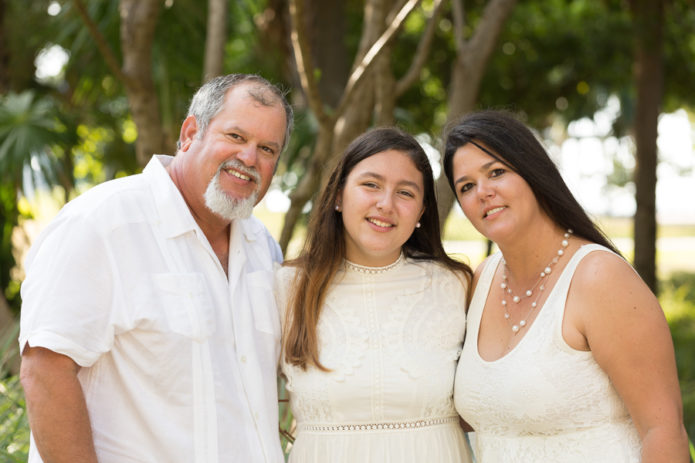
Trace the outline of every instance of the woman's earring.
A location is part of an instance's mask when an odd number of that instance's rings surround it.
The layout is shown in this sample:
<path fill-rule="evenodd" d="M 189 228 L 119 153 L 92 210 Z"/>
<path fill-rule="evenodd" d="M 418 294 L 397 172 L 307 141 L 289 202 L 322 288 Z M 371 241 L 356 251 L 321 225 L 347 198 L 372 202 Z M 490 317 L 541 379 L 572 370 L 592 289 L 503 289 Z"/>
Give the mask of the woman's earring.
<path fill-rule="evenodd" d="M 336 211 L 340 211 L 340 206 L 338 205 L 336 205 L 335 208 Z"/>
<path fill-rule="evenodd" d="M 421 227 L 421 223 L 418 221 L 415 226 L 415 228 L 419 228 Z"/>

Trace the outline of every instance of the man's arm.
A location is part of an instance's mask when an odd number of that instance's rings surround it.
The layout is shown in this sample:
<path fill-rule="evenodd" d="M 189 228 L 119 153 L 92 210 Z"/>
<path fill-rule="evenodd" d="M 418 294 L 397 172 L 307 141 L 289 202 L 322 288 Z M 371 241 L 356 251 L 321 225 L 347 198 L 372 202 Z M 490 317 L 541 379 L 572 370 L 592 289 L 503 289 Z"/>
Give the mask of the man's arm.
<path fill-rule="evenodd" d="M 29 422 L 37 448 L 44 463 L 77 462 L 92 463 L 97 461 L 86 404 L 83 392 L 77 376 L 80 367 L 69 357 L 41 347 L 31 347 L 27 345 L 22 354 L 21 373 L 21 382 L 25 392 Z"/>

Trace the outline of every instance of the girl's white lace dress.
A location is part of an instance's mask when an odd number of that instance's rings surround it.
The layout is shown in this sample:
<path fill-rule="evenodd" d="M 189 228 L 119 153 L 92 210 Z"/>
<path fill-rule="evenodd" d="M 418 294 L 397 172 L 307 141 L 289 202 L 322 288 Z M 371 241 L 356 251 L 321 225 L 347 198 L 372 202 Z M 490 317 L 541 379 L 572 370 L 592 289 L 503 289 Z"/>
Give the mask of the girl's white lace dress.
<path fill-rule="evenodd" d="M 460 426 L 453 402 L 454 375 L 464 335 L 466 286 L 457 276 L 437 264 L 401 258 L 395 264 L 381 268 L 363 267 L 346 262 L 330 287 L 318 326 L 320 362 L 332 371 L 327 373 L 310 366 L 306 371 L 282 361 L 282 371 L 286 377 L 292 411 L 297 421 L 296 439 L 289 458 L 291 463 L 326 462 L 336 463 L 375 462 L 413 463 L 418 462 L 460 463 L 470 462 L 470 450 Z M 276 295 L 279 306 L 284 313 L 288 288 L 296 270 L 292 267 L 281 267 L 276 274 Z"/>
<path fill-rule="evenodd" d="M 455 392 L 456 409 L 476 431 L 476 458 L 479 463 L 501 462 L 606 463 L 640 462 L 640 444 L 639 437 L 624 405 L 607 376 L 595 361 L 591 352 L 573 350 L 563 339 L 561 330 L 566 298 L 573 274 L 581 259 L 591 251 L 610 252 L 602 246 L 591 244 L 583 246 L 573 255 L 539 313 L 518 345 L 502 358 L 494 361 L 483 361 L 478 352 L 478 333 L 482 312 L 501 253 L 491 257 L 481 275 L 469 309 L 468 334 L 456 375 Z M 498 308 L 494 303 L 487 308 L 493 310 Z"/>

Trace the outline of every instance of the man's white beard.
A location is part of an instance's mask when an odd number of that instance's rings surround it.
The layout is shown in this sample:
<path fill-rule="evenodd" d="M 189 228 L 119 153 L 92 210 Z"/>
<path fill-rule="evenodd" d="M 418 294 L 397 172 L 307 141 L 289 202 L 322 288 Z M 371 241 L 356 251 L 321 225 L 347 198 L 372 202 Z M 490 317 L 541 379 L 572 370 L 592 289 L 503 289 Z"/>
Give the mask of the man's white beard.
<path fill-rule="evenodd" d="M 222 165 L 208 185 L 204 195 L 205 204 L 211 211 L 227 220 L 231 221 L 235 219 L 244 219 L 250 217 L 254 206 L 256 204 L 258 196 L 258 190 L 255 190 L 248 198 L 233 198 L 227 195 L 223 190 L 220 184 L 220 173 L 223 168 L 232 166 L 241 170 L 246 174 L 254 178 L 258 185 L 259 177 L 255 172 L 249 172 L 247 168 L 241 168 L 233 160 Z"/>

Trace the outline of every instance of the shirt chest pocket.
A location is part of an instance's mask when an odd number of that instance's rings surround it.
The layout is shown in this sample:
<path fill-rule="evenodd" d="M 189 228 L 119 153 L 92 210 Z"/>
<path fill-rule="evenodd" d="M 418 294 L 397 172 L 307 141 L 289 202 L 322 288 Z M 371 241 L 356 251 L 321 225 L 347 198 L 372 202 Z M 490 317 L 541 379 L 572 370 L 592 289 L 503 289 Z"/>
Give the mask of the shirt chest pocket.
<path fill-rule="evenodd" d="M 210 337 L 215 330 L 215 319 L 214 308 L 208 286 L 202 274 L 196 273 L 162 273 L 151 275 L 151 282 L 149 294 L 152 306 L 157 309 L 158 315 L 163 315 L 162 320 L 170 330 L 198 342 L 203 341 Z"/>
<path fill-rule="evenodd" d="M 277 309 L 273 292 L 273 275 L 272 271 L 261 270 L 247 274 L 247 287 L 254 321 L 254 325 L 257 331 L 279 338 L 281 329 L 279 314 Z"/>

